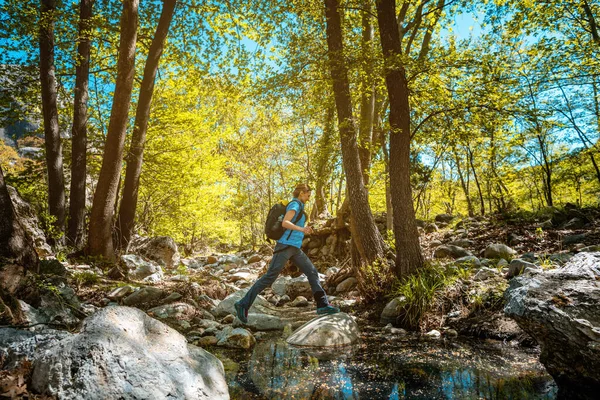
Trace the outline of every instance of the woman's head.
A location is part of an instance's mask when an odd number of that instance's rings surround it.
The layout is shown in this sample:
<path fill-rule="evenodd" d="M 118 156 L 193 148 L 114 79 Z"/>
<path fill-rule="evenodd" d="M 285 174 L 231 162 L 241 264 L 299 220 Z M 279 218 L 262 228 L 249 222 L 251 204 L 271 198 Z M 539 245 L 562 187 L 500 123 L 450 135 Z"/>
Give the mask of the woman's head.
<path fill-rule="evenodd" d="M 293 193 L 293 197 L 298 198 L 302 195 L 303 197 L 307 197 L 302 201 L 306 201 L 310 195 L 310 194 L 312 190 L 307 184 L 301 184 L 297 185 Z"/>

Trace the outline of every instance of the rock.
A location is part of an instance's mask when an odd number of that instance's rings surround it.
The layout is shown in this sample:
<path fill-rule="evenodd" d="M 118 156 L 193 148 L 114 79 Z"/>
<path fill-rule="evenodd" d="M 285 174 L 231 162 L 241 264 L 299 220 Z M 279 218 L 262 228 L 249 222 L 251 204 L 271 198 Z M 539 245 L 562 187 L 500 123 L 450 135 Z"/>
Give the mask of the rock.
<path fill-rule="evenodd" d="M 221 320 L 222 325 L 223 324 L 230 324 L 234 322 L 235 318 L 232 314 L 230 314 L 226 316 Z"/>
<path fill-rule="evenodd" d="M 502 258 L 501 260 L 500 258 L 496 264 L 496 267 L 501 268 L 503 268 L 509 265 L 508 261 L 507 260 Z"/>
<path fill-rule="evenodd" d="M 157 263 L 150 261 L 146 261 L 141 257 L 137 255 L 131 254 L 121 256 L 121 259 L 127 267 L 129 271 L 129 277 L 136 280 L 141 280 L 153 274 L 158 273 L 162 276 L 162 269 Z"/>
<path fill-rule="evenodd" d="M 424 334 L 425 337 L 431 339 L 440 339 L 441 337 L 441 333 L 437 330 L 432 330 Z"/>
<path fill-rule="evenodd" d="M 174 240 L 167 236 L 161 236 L 150 238 L 144 238 L 136 236 L 133 240 L 130 246 L 130 251 L 143 256 L 158 263 L 159 264 L 168 268 L 178 267 L 180 261 L 180 257 L 177 246 Z"/>
<path fill-rule="evenodd" d="M 287 295 L 283 295 L 279 300 L 279 304 L 282 305 L 283 305 L 291 301 L 291 298 Z"/>
<path fill-rule="evenodd" d="M 542 270 L 534 264 L 520 259 L 514 259 L 510 263 L 508 272 L 505 278 L 510 279 L 514 277 L 523 273 L 526 268 L 538 269 Z"/>
<path fill-rule="evenodd" d="M 592 246 L 587 246 L 580 249 L 579 251 L 582 252 L 596 252 L 600 251 L 600 245 L 590 245 Z"/>
<path fill-rule="evenodd" d="M 339 272 L 339 268 L 337 267 L 329 267 L 325 272 L 325 274 L 328 278 L 332 276 L 338 272 Z"/>
<path fill-rule="evenodd" d="M 427 223 L 424 228 L 424 231 L 427 233 L 431 233 L 436 232 L 439 230 L 438 226 L 434 223 Z"/>
<path fill-rule="evenodd" d="M 299 296 L 294 299 L 290 305 L 293 307 L 305 307 L 309 305 L 309 303 L 307 299 L 303 296 Z"/>
<path fill-rule="evenodd" d="M 298 277 L 293 278 L 287 282 L 286 287 L 286 294 L 290 296 L 293 299 L 297 297 L 297 296 L 312 297 L 312 290 L 307 278 L 304 274 Z"/>
<path fill-rule="evenodd" d="M 349 345 L 357 341 L 359 337 L 359 331 L 358 326 L 352 317 L 345 313 L 338 313 L 336 314 L 320 316 L 309 321 L 297 329 L 287 340 L 288 344 L 299 346 L 324 347 L 332 347 Z"/>
<path fill-rule="evenodd" d="M 248 349 L 252 347 L 257 343 L 254 337 L 250 332 L 245 329 L 241 328 L 233 328 L 229 326 L 225 328 L 216 336 L 218 340 L 217 346 L 221 346 L 229 348 L 235 348 Z"/>
<path fill-rule="evenodd" d="M 207 260 L 207 264 L 214 264 L 218 263 L 219 260 L 218 259 L 216 256 L 210 255 L 212 256 L 208 256 Z"/>
<path fill-rule="evenodd" d="M 67 338 L 41 352 L 34 362 L 30 387 L 37 392 L 65 399 L 135 399 L 181 398 L 192 399 L 228 399 L 229 395 L 222 363 L 211 354 L 195 346 L 188 345 L 184 336 L 139 310 L 127 307 L 109 307 L 101 310 L 85 320 L 81 333 Z"/>
<path fill-rule="evenodd" d="M 162 305 L 148 310 L 148 313 L 153 316 L 160 319 L 191 319 L 195 315 L 196 311 L 195 307 L 191 305 L 186 303 L 181 302 L 179 303 L 174 303 Z"/>
<path fill-rule="evenodd" d="M 33 246 L 39 257 L 45 257 L 52 254 L 52 249 L 48 244 L 44 233 L 39 226 L 39 221 L 36 213 L 32 206 L 22 199 L 15 188 L 7 185 L 8 192 L 11 199 L 16 214 L 20 223 L 29 236 L 33 241 Z"/>
<path fill-rule="evenodd" d="M 119 266 L 114 266 L 114 267 L 110 269 L 107 273 L 108 278 L 115 280 L 123 280 L 127 277 L 126 276 Z"/>
<path fill-rule="evenodd" d="M 467 239 L 459 239 L 449 242 L 448 245 L 450 245 L 455 246 L 463 248 L 468 247 L 470 247 L 474 245 L 474 241 Z"/>
<path fill-rule="evenodd" d="M 483 281 L 494 277 L 498 275 L 499 274 L 498 270 L 486 267 L 481 267 L 473 277 L 474 282 L 475 281 Z"/>
<path fill-rule="evenodd" d="M 537 226 L 540 228 L 545 229 L 549 229 L 553 228 L 553 224 L 551 219 L 547 219 L 549 220 L 544 221 Z"/>
<path fill-rule="evenodd" d="M 155 301 L 160 299 L 164 294 L 164 293 L 161 289 L 149 286 L 150 287 L 144 287 L 128 296 L 124 298 L 123 303 L 128 306 L 134 306 Z"/>
<path fill-rule="evenodd" d="M 434 258 L 453 258 L 455 259 L 468 256 L 472 256 L 472 253 L 460 247 L 451 245 L 443 245 L 436 248 L 434 252 Z"/>
<path fill-rule="evenodd" d="M 73 336 L 70 332 L 50 329 L 44 329 L 38 332 L 35 332 L 10 328 L 0 328 L 0 357 L 3 369 L 12 369 L 17 367 L 23 361 L 33 361 L 35 357 L 41 353 L 45 348 L 50 347 L 57 343 L 61 340 Z"/>
<path fill-rule="evenodd" d="M 600 306 L 600 253 L 578 253 L 564 267 L 547 271 L 531 276 L 518 276 L 510 281 L 510 285 L 505 293 L 506 303 L 504 310 L 507 315 L 515 320 L 521 328 L 531 335 L 541 346 L 540 360 L 567 398 L 596 398 L 600 390 Z"/>
<path fill-rule="evenodd" d="M 134 290 L 132 286 L 127 285 L 125 286 L 117 287 L 108 294 L 107 293 L 107 298 L 110 300 L 114 301 L 118 301 L 132 293 L 133 293 Z"/>
<path fill-rule="evenodd" d="M 479 267 L 482 265 L 480 259 L 475 256 L 464 256 L 466 257 L 461 257 L 457 259 L 454 261 L 454 265 L 458 266 L 475 267 Z"/>
<path fill-rule="evenodd" d="M 197 340 L 196 341 L 195 343 L 197 346 L 204 347 L 217 345 L 218 341 L 217 337 L 213 336 L 204 336 Z"/>
<path fill-rule="evenodd" d="M 510 232 L 507 236 L 507 243 L 512 246 L 512 245 L 516 245 L 522 242 L 523 240 L 523 238 L 513 232 Z"/>
<path fill-rule="evenodd" d="M 393 324 L 389 324 L 385 326 L 386 327 L 382 330 L 386 333 L 393 334 L 391 335 L 405 336 L 407 335 L 407 331 L 404 329 L 400 328 L 396 328 L 391 325 Z"/>
<path fill-rule="evenodd" d="M 397 319 L 401 314 L 403 312 L 403 308 L 406 303 L 406 299 L 403 295 L 399 297 L 395 298 L 388 303 L 385 307 L 380 317 L 380 322 L 384 324 L 392 323 L 391 324 L 396 323 Z"/>
<path fill-rule="evenodd" d="M 448 223 L 452 221 L 455 217 L 449 214 L 439 214 L 435 216 L 435 221 L 437 222 L 441 222 Z"/>
<path fill-rule="evenodd" d="M 583 234 L 580 234 L 565 236 L 562 241 L 563 245 L 567 246 L 570 245 L 583 242 L 586 239 L 587 235 L 586 233 L 581 233 Z"/>
<path fill-rule="evenodd" d="M 237 268 L 238 267 L 237 264 L 228 264 L 224 266 L 223 269 L 224 272 L 229 272 Z"/>
<path fill-rule="evenodd" d="M 262 259 L 262 258 L 259 254 L 255 254 L 248 258 L 248 262 L 249 264 L 252 263 L 260 262 Z"/>
<path fill-rule="evenodd" d="M 458 336 L 458 332 L 456 330 L 452 329 L 448 329 L 444 331 L 444 336 L 450 338 L 455 338 Z"/>
<path fill-rule="evenodd" d="M 183 296 L 183 295 L 177 292 L 174 292 L 169 295 L 160 302 L 163 304 L 168 304 L 179 300 L 184 297 Z"/>
<path fill-rule="evenodd" d="M 248 318 L 248 323 L 242 324 L 236 317 L 233 323 L 233 327 L 248 327 L 256 331 L 263 331 L 280 330 L 285 327 L 285 323 L 280 317 L 272 315 L 259 313 L 249 313 Z"/>
<path fill-rule="evenodd" d="M 574 217 L 576 218 L 573 218 L 563 225 L 562 229 L 567 229 L 572 230 L 579 229 L 583 228 L 586 224 L 586 221 L 578 217 Z"/>
<path fill-rule="evenodd" d="M 336 293 L 344 293 L 349 291 L 353 289 L 357 284 L 357 279 L 353 277 L 349 277 L 340 283 L 336 286 Z"/>
<path fill-rule="evenodd" d="M 439 240 L 431 240 L 429 243 L 429 247 L 434 248 L 443 245 L 443 243 Z"/>
<path fill-rule="evenodd" d="M 211 312 L 218 318 L 224 317 L 229 314 L 236 314 L 235 310 L 234 303 L 242 299 L 248 290 L 249 289 L 243 289 L 232 294 L 228 296 L 217 305 Z M 256 309 L 257 304 L 261 306 L 266 307 L 270 306 L 269 302 L 263 297 L 259 295 L 256 299 L 249 311 L 251 314 L 252 312 L 256 313 L 261 312 Z"/>
<path fill-rule="evenodd" d="M 286 288 L 288 283 L 290 282 L 292 278 L 288 276 L 279 276 L 272 285 L 271 287 L 274 293 L 280 296 L 286 295 Z"/>
<path fill-rule="evenodd" d="M 491 259 L 506 259 L 507 261 L 513 258 L 517 253 L 515 250 L 503 244 L 497 243 L 488 245 L 484 251 L 484 257 Z"/>
<path fill-rule="evenodd" d="M 279 302 L 280 297 L 279 296 L 275 294 L 267 299 L 269 303 L 274 304 L 272 305 L 276 306 L 280 303 Z"/>

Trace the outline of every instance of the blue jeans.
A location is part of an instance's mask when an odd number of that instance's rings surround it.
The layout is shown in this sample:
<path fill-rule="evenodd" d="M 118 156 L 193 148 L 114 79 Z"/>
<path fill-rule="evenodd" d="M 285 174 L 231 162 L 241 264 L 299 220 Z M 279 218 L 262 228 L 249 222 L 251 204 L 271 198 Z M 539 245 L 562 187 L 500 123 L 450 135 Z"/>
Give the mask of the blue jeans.
<path fill-rule="evenodd" d="M 249 309 L 258 295 L 265 289 L 271 286 L 278 276 L 284 267 L 287 261 L 291 259 L 294 265 L 298 267 L 307 277 L 313 294 L 320 292 L 322 293 L 323 301 L 327 303 L 325 292 L 320 284 L 319 279 L 318 272 L 310 260 L 302 250 L 296 247 L 277 243 L 273 256 L 268 269 L 266 273 L 256 281 L 243 298 L 239 302 L 245 309 Z"/>

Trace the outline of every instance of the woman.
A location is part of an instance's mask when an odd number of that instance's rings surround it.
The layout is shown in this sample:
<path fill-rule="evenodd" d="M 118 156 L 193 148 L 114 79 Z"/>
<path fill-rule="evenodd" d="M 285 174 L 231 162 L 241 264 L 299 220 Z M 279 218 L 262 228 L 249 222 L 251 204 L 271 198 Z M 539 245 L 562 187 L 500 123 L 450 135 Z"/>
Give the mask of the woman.
<path fill-rule="evenodd" d="M 310 260 L 301 249 L 302 241 L 305 234 L 312 234 L 312 228 L 305 227 L 306 217 L 304 206 L 311 196 L 311 188 L 305 184 L 299 184 L 293 192 L 294 199 L 287 206 L 282 225 L 286 230 L 282 236 L 277 242 L 272 259 L 266 274 L 259 278 L 240 301 L 234 303 L 237 316 L 243 323 L 247 323 L 248 311 L 257 296 L 274 282 L 284 267 L 287 261 L 291 260 L 308 278 L 317 306 L 317 314 L 333 314 L 339 312 L 339 308 L 329 305 L 326 294 L 319 281 L 318 272 Z M 300 219 L 294 218 L 297 213 L 302 215 Z M 291 222 L 297 220 L 296 224 Z"/>

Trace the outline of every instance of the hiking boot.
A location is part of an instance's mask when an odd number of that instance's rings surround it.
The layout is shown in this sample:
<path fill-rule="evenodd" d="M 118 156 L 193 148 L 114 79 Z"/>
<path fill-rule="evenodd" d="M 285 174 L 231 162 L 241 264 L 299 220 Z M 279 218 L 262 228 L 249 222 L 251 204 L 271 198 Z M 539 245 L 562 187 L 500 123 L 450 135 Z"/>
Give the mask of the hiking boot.
<path fill-rule="evenodd" d="M 234 305 L 236 311 L 236 315 L 239 320 L 244 324 L 248 322 L 248 309 L 244 308 L 239 302 L 235 302 Z"/>
<path fill-rule="evenodd" d="M 340 309 L 336 307 L 329 305 L 327 305 L 327 306 L 319 308 L 318 307 L 316 311 L 318 315 L 332 314 L 339 313 L 340 311 Z"/>

